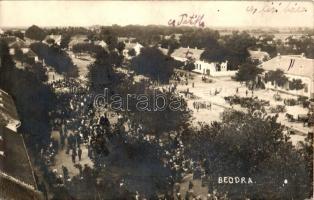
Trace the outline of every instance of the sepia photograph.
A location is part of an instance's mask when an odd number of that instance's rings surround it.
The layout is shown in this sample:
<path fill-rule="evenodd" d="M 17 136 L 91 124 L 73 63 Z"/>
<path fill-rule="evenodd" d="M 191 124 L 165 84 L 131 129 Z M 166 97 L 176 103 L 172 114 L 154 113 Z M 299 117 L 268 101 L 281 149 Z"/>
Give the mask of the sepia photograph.
<path fill-rule="evenodd" d="M 41 0 L 18 1 L 0 0 L 0 200 L 314 200 L 313 194 L 314 76 L 314 1 L 258 1 L 223 0 L 217 1 L 170 1 L 56 0 L 45 1 Z"/>

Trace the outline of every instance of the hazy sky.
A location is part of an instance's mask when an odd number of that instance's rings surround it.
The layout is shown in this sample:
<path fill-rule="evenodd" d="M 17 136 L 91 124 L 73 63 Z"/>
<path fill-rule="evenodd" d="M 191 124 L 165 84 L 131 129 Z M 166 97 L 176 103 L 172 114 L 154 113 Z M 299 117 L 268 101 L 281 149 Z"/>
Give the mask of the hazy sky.
<path fill-rule="evenodd" d="M 138 1 L 134 2 L 130 1 L 48 1 L 0 1 L 0 27 L 5 27 L 28 26 L 35 24 L 41 26 L 69 26 L 111 25 L 116 24 L 122 25 L 135 24 L 146 25 L 150 24 L 167 25 L 170 19 L 175 19 L 180 20 L 179 15 L 186 13 L 190 15 L 195 14 L 204 14 L 204 20 L 205 26 L 270 26 L 274 27 L 283 26 L 289 26 L 293 27 L 300 26 L 314 27 L 314 14 L 313 10 L 314 3 L 310 1 L 301 2 L 277 1 L 271 2 L 255 1 L 251 2 L 247 1 L 195 1 L 191 2 L 185 1 Z"/>

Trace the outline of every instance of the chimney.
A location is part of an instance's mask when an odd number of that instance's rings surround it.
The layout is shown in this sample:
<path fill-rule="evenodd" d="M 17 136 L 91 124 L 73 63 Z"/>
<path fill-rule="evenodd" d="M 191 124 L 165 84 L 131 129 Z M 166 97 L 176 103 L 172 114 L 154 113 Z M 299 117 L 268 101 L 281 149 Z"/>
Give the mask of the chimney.
<path fill-rule="evenodd" d="M 197 50 L 197 47 L 195 45 L 195 50 Z"/>

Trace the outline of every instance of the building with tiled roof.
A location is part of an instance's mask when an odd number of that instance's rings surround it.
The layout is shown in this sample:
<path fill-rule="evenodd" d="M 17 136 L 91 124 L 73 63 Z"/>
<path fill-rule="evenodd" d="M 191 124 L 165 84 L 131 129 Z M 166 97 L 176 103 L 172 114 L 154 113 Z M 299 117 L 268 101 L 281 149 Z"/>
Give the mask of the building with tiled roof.
<path fill-rule="evenodd" d="M 267 52 L 263 51 L 262 51 L 259 49 L 255 51 L 253 50 L 248 50 L 248 51 L 250 55 L 250 59 L 253 61 L 258 61 L 260 63 L 266 61 L 270 59 L 270 56 Z"/>
<path fill-rule="evenodd" d="M 0 125 L 0 199 L 17 200 L 23 199 L 24 200 L 38 200 L 43 199 L 42 193 L 37 190 L 37 186 L 30 161 L 27 152 L 24 142 L 23 138 L 20 134 Z"/>
<path fill-rule="evenodd" d="M 105 49 L 108 47 L 108 46 L 106 42 L 102 40 L 97 40 L 99 41 L 94 41 L 94 44 L 100 46 Z"/>
<path fill-rule="evenodd" d="M 187 47 L 189 48 L 180 47 L 180 48 L 174 50 L 174 52 L 170 56 L 176 60 L 186 63 L 186 62 L 190 61 L 194 62 L 195 67 L 194 72 L 199 73 L 206 75 L 213 76 L 234 76 L 236 72 L 237 71 L 229 71 L 227 65 L 228 67 L 228 61 L 222 62 L 221 63 L 215 62 L 208 62 L 204 60 L 201 59 L 201 56 L 204 51 L 204 49 L 191 48 Z M 164 52 L 163 49 L 162 52 Z"/>
<path fill-rule="evenodd" d="M 18 117 L 18 116 L 14 102 L 12 98 L 9 94 L 4 91 L 0 89 L 0 125 L 3 125 L 10 129 L 14 131 L 18 130 L 17 129 L 20 125 L 20 121 Z"/>
<path fill-rule="evenodd" d="M 124 57 L 129 58 L 130 58 L 130 57 L 128 53 L 129 51 L 133 49 L 135 50 L 135 54 L 136 56 L 140 54 L 140 52 L 143 47 L 143 45 L 141 45 L 141 44 L 137 42 L 135 43 L 131 42 L 127 42 L 126 44 L 125 42 L 125 47 L 122 53 L 123 53 Z"/>
<path fill-rule="evenodd" d="M 89 41 L 87 35 L 79 35 L 81 34 L 72 36 L 68 45 L 69 49 L 71 50 L 75 44 L 76 45 L 82 43 L 90 43 L 90 39 Z"/>
<path fill-rule="evenodd" d="M 26 53 L 30 50 L 29 43 L 26 42 L 18 38 L 15 39 L 17 40 L 9 44 L 9 51 L 11 55 L 15 55 L 16 50 L 20 50 L 24 53 Z"/>
<path fill-rule="evenodd" d="M 302 55 L 277 55 L 276 57 L 261 64 L 260 67 L 262 67 L 266 72 L 269 71 L 274 71 L 278 69 L 284 72 L 284 73 L 288 79 L 300 79 L 305 85 L 304 89 L 299 91 L 289 91 L 288 87 L 282 88 L 277 88 L 279 89 L 283 89 L 288 92 L 290 92 L 297 95 L 301 95 L 313 98 L 314 96 L 314 59 L 310 59 L 305 57 Z M 267 86 L 271 87 L 269 82 Z"/>
<path fill-rule="evenodd" d="M 62 35 L 56 35 L 50 34 L 52 35 L 47 35 L 43 41 L 43 42 L 47 44 L 50 43 L 47 41 L 52 40 L 54 41 L 54 44 L 56 44 L 60 46 L 62 37 Z"/>
<path fill-rule="evenodd" d="M 137 39 L 133 37 L 119 37 L 117 38 L 118 42 L 131 43 L 135 43 L 133 42 Z"/>
<path fill-rule="evenodd" d="M 187 48 L 181 47 L 179 48 L 174 50 L 174 52 L 170 55 L 175 59 L 183 62 L 189 59 L 196 60 L 200 60 L 201 55 L 204 51 L 203 49 L 191 48 Z"/>
<path fill-rule="evenodd" d="M 0 199 L 7 200 L 39 200 L 43 199 L 42 193 L 38 191 L 33 169 L 28 154 L 22 135 L 17 132 L 16 130 L 18 126 L 14 127 L 10 127 L 11 121 L 18 121 L 18 116 L 16 110 L 15 105 L 11 96 L 7 93 L 2 90 L 0 90 L 0 151 Z"/>

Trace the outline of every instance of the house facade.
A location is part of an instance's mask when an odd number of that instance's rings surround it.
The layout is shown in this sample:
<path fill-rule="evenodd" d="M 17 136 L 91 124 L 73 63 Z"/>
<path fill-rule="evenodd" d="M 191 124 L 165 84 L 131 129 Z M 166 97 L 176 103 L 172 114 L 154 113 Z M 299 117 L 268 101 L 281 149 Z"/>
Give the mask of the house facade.
<path fill-rule="evenodd" d="M 183 47 L 176 49 L 170 56 L 176 60 L 186 63 L 186 62 L 190 61 L 194 62 L 195 68 L 193 71 L 204 75 L 213 76 L 234 76 L 236 72 L 237 71 L 229 71 L 227 67 L 228 65 L 228 61 L 222 62 L 221 63 L 217 62 L 208 62 L 204 60 L 201 59 L 201 55 L 204 51 L 203 49 L 191 48 L 183 48 Z"/>
<path fill-rule="evenodd" d="M 296 95 L 305 96 L 309 98 L 314 98 L 314 59 L 310 59 L 303 56 L 305 55 L 278 55 L 270 60 L 265 62 L 260 65 L 265 71 L 264 75 L 265 74 L 270 71 L 274 71 L 278 69 L 284 72 L 285 76 L 291 81 L 294 79 L 298 80 L 298 79 L 302 81 L 302 84 L 304 84 L 304 88 L 299 90 L 291 90 L 288 83 L 281 87 L 270 81 L 265 83 L 265 87 L 267 88 L 285 92 Z"/>

